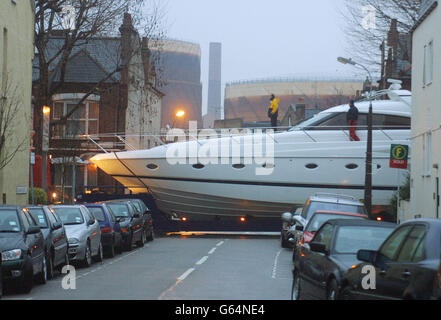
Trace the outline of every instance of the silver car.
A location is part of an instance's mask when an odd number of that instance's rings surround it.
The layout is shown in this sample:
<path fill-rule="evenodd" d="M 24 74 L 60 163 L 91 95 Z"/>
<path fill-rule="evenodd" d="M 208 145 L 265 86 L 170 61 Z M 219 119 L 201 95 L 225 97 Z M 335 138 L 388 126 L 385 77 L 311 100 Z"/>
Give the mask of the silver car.
<path fill-rule="evenodd" d="M 56 212 L 64 224 L 69 244 L 68 248 L 69 257 L 69 261 L 81 263 L 84 267 L 89 267 L 93 261 L 100 262 L 103 260 L 103 250 L 101 240 L 101 232 L 99 223 L 88 209 L 82 205 L 54 205 L 52 207 Z"/>

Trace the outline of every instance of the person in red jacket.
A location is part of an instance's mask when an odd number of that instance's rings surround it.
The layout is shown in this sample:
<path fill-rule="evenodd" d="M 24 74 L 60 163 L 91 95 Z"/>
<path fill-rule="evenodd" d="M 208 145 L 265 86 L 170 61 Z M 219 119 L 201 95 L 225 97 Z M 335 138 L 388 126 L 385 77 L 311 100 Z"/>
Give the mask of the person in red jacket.
<path fill-rule="evenodd" d="M 358 124 L 358 110 L 355 105 L 353 100 L 351 100 L 349 104 L 350 107 L 347 113 L 347 120 L 349 127 L 350 137 L 350 141 L 360 141 L 360 139 L 357 135 L 356 133 L 356 129 Z"/>

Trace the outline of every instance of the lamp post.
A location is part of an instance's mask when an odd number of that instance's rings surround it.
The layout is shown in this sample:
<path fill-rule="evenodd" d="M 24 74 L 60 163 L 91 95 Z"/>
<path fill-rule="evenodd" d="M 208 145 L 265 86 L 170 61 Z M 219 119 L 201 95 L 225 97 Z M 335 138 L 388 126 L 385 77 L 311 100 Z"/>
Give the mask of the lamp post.
<path fill-rule="evenodd" d="M 43 115 L 42 122 L 42 188 L 46 193 L 47 191 L 47 155 L 49 148 L 49 128 L 50 116 L 51 108 L 47 106 L 43 106 L 42 111 Z"/>
<path fill-rule="evenodd" d="M 186 111 L 180 110 L 176 112 L 174 120 L 172 126 L 172 130 L 174 127 L 176 119 L 179 119 L 184 117 L 186 113 L 184 112 Z"/>
<path fill-rule="evenodd" d="M 349 64 L 355 66 L 359 66 L 365 70 L 368 74 L 369 79 L 370 83 L 370 90 L 368 98 L 369 100 L 368 125 L 367 149 L 366 156 L 365 184 L 365 188 L 364 201 L 367 213 L 369 217 L 372 217 L 372 146 L 373 142 L 372 127 L 372 120 L 373 116 L 372 105 L 373 81 L 370 71 L 363 65 L 356 62 L 350 59 L 339 57 L 338 62 L 345 64 Z"/>

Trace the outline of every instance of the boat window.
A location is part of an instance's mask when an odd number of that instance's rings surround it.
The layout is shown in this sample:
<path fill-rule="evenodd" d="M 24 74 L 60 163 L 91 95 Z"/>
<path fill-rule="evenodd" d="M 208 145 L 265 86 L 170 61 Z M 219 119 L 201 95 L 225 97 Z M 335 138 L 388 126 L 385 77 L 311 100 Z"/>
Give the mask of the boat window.
<path fill-rule="evenodd" d="M 318 168 L 318 165 L 313 163 L 309 163 L 311 164 L 307 164 L 305 167 L 309 169 L 314 169 Z"/>
<path fill-rule="evenodd" d="M 411 119 L 408 117 L 389 115 L 373 114 L 372 120 L 373 130 L 389 130 L 393 129 L 397 130 L 401 129 L 402 130 L 406 130 L 410 129 L 411 125 Z M 367 114 L 360 114 L 358 124 L 358 130 L 367 130 Z"/>
<path fill-rule="evenodd" d="M 358 167 L 358 165 L 356 164 L 350 164 L 346 165 L 346 168 L 352 170 L 359 168 Z"/>
<path fill-rule="evenodd" d="M 148 164 L 147 167 L 148 169 L 153 170 L 157 169 L 159 167 L 155 164 Z"/>
<path fill-rule="evenodd" d="M 407 130 L 411 128 L 411 118 L 409 117 L 405 117 L 389 115 L 385 115 L 384 129 L 386 129 Z"/>
<path fill-rule="evenodd" d="M 194 167 L 192 168 L 199 169 L 203 169 L 205 166 L 202 164 L 196 164 L 192 166 Z"/>
<path fill-rule="evenodd" d="M 243 164 L 235 164 L 234 163 L 233 168 L 238 169 L 242 169 L 246 166 Z"/>
<path fill-rule="evenodd" d="M 302 122 L 289 130 L 289 131 L 304 130 L 308 127 L 312 126 L 316 126 L 320 123 L 327 119 L 331 118 L 339 114 L 337 113 L 320 113 Z"/>
<path fill-rule="evenodd" d="M 347 128 L 348 124 L 347 123 L 347 117 L 346 113 L 333 113 L 331 118 L 324 119 L 319 123 L 313 124 L 315 125 L 310 127 L 305 129 L 309 130 L 341 130 Z"/>

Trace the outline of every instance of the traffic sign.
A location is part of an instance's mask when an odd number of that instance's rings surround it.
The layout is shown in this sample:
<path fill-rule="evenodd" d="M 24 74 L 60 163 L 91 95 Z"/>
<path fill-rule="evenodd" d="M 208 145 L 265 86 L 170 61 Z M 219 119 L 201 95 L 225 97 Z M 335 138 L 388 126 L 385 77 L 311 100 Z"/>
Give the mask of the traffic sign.
<path fill-rule="evenodd" d="M 406 169 L 408 168 L 408 164 L 409 146 L 407 145 L 397 145 L 393 144 L 395 145 L 391 145 L 390 162 L 390 168 Z"/>

